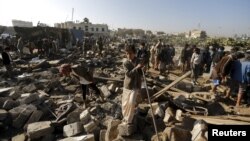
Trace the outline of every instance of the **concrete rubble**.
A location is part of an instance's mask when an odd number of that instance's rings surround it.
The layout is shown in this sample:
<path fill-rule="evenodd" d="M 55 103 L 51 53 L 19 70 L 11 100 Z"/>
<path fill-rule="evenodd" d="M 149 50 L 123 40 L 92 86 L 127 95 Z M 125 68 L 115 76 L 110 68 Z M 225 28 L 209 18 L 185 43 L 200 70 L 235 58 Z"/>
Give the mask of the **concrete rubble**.
<path fill-rule="evenodd" d="M 82 132 L 83 130 L 82 124 L 79 122 L 74 122 L 76 123 L 72 123 L 64 126 L 63 128 L 63 132 L 65 137 L 70 137 L 78 134 Z"/>
<path fill-rule="evenodd" d="M 188 77 L 189 73 L 183 75 L 177 74 L 172 70 L 168 76 L 160 76 L 153 70 L 149 69 L 146 75 L 147 83 L 152 102 L 152 110 L 148 103 L 145 88 L 142 88 L 142 101 L 137 108 L 133 125 L 123 124 L 122 119 L 121 101 L 123 85 L 124 73 L 122 65 L 122 61 L 124 57 L 123 49 L 118 47 L 119 42 L 110 48 L 105 50 L 102 57 L 93 51 L 89 51 L 84 55 L 76 48 L 64 49 L 52 58 L 41 59 L 33 56 L 20 60 L 16 59 L 16 66 L 14 69 L 15 79 L 11 80 L 7 79 L 1 71 L 0 74 L 1 81 L 0 86 L 0 139 L 13 140 L 13 141 L 36 140 L 82 141 L 91 141 L 136 140 L 157 140 L 152 120 L 152 111 L 157 123 L 159 139 L 173 141 L 194 141 L 207 140 L 207 124 L 215 124 L 217 120 L 227 123 L 228 122 L 232 123 L 240 118 L 242 122 L 250 124 L 250 118 L 243 117 L 243 112 L 247 114 L 247 110 L 236 111 L 228 106 L 218 103 L 224 103 L 221 99 L 207 93 L 212 87 L 206 83 L 196 86 L 192 86 Z M 100 102 L 99 98 L 90 91 L 91 94 L 86 97 L 89 99 L 89 108 L 82 107 L 83 102 L 81 92 L 81 87 L 77 81 L 68 77 L 59 77 L 58 67 L 63 63 L 84 63 L 95 66 L 95 70 L 94 77 L 98 87 L 101 91 L 105 98 L 105 102 Z M 235 116 L 231 118 L 226 117 L 220 118 L 216 117 L 225 114 L 231 114 Z M 215 107 L 219 111 L 212 111 Z M 242 115 L 236 115 L 240 112 Z"/>
<path fill-rule="evenodd" d="M 44 121 L 40 122 L 35 122 L 28 125 L 27 130 L 27 135 L 28 135 L 30 139 L 36 139 L 47 135 L 51 133 L 53 133 L 54 129 L 55 128 L 51 126 L 51 122 L 49 121 Z"/>

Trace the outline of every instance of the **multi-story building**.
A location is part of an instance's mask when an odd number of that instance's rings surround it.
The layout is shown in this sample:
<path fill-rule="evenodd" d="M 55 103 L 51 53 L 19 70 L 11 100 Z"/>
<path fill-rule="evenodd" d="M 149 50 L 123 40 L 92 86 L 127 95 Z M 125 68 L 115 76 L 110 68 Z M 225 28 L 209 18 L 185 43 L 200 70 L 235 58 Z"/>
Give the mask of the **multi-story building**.
<path fill-rule="evenodd" d="M 12 22 L 12 24 L 15 28 L 15 26 L 20 27 L 33 27 L 33 23 L 31 22 L 26 21 L 18 20 L 13 19 Z"/>
<path fill-rule="evenodd" d="M 60 23 L 56 23 L 55 22 L 54 27 L 66 29 L 77 29 L 82 30 L 87 33 L 91 33 L 95 35 L 102 35 L 107 36 L 109 35 L 109 31 L 108 26 L 107 24 L 93 24 L 89 22 L 78 22 L 66 21 L 68 22 Z"/>
<path fill-rule="evenodd" d="M 206 38 L 207 37 L 206 32 L 207 31 L 204 31 L 195 29 L 193 30 L 192 30 L 187 33 L 186 34 L 186 38 Z"/>

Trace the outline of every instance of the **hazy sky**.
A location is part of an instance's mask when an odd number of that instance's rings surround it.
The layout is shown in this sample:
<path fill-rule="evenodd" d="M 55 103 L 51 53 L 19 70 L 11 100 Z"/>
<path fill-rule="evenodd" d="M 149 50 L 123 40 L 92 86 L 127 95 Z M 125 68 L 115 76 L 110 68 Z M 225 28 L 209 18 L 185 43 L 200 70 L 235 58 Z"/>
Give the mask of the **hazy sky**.
<path fill-rule="evenodd" d="M 149 29 L 155 31 L 163 30 L 167 33 L 184 32 L 193 29 L 201 29 L 206 30 L 208 34 L 212 36 L 217 35 L 222 36 L 232 36 L 235 34 L 246 34 L 250 35 L 250 0 L 0 0 L 0 25 L 12 25 L 11 20 L 14 19 L 32 21 L 34 26 L 39 21 L 53 26 L 55 22 L 64 22 L 72 19 L 72 8 L 74 8 L 74 15 L 73 19 L 81 21 L 84 17 L 88 17 L 92 23 L 105 23 L 109 25 L 111 29 L 120 27 Z"/>

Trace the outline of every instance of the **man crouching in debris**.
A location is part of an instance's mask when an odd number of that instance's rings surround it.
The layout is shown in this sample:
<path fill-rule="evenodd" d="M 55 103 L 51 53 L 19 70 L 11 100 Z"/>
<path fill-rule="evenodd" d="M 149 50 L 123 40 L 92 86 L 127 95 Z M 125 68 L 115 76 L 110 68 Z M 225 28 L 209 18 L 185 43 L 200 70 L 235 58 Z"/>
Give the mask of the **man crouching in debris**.
<path fill-rule="evenodd" d="M 125 75 L 123 92 L 122 97 L 122 109 L 123 119 L 123 123 L 127 124 L 131 124 L 135 113 L 136 102 L 137 100 L 137 96 L 140 94 L 141 86 L 142 68 L 145 66 L 138 60 L 140 59 L 136 58 L 136 50 L 134 45 L 129 45 L 125 47 L 126 56 L 127 58 L 125 62 L 124 60 L 123 66 L 125 70 Z"/>
<path fill-rule="evenodd" d="M 96 95 L 100 96 L 101 101 L 105 101 L 104 100 L 103 96 L 100 91 L 97 87 L 95 83 L 93 81 L 93 77 L 92 73 L 88 70 L 88 68 L 82 65 L 75 65 L 73 66 L 69 64 L 63 64 L 62 66 L 61 64 L 60 71 L 59 69 L 61 75 L 74 77 L 75 78 L 80 82 L 82 89 L 82 94 L 84 103 L 83 107 L 86 108 L 87 106 L 86 95 L 89 94 L 89 90 L 88 87 L 90 87 L 95 91 Z"/>

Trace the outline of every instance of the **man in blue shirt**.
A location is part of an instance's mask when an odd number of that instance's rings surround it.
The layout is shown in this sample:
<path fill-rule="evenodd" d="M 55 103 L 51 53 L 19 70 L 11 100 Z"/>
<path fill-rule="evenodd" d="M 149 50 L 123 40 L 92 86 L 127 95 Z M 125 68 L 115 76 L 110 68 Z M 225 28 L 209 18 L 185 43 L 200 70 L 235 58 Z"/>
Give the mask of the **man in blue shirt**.
<path fill-rule="evenodd" d="M 247 103 L 250 104 L 250 71 L 250 50 L 246 52 L 245 57 L 243 60 L 239 61 L 238 60 L 233 63 L 233 65 L 231 73 L 231 77 L 234 81 L 238 83 L 239 87 L 238 95 L 237 99 L 236 106 L 240 106 L 241 100 L 243 99 L 243 95 L 247 95 L 245 96 L 249 99 L 247 99 Z"/>

